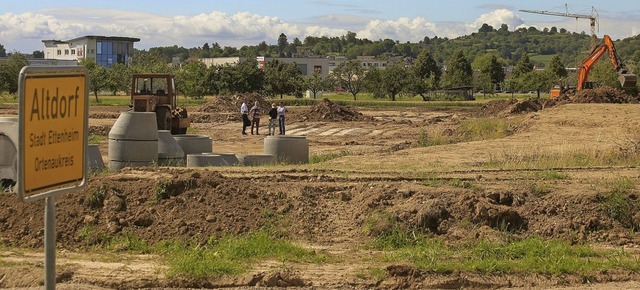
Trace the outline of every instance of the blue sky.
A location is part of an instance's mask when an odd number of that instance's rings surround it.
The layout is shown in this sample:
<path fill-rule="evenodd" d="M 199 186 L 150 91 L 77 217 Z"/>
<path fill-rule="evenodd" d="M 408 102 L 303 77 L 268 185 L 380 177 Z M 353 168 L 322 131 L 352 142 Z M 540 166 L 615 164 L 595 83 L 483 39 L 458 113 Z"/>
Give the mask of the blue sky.
<path fill-rule="evenodd" d="M 348 31 L 355 32 L 359 38 L 368 38 L 374 40 L 388 38 L 402 42 L 416 42 L 424 38 L 436 36 L 453 38 L 475 32 L 485 22 L 497 28 L 503 23 L 508 24 L 510 31 L 520 27 L 534 26 L 540 29 L 554 26 L 572 31 L 590 33 L 589 20 L 525 13 L 520 9 L 541 10 L 565 13 L 592 14 L 594 7 L 599 19 L 597 35 L 609 34 L 614 40 L 640 34 L 640 0 L 580 1 L 486 1 L 460 0 L 438 1 L 412 0 L 373 1 L 297 0 L 261 1 L 237 0 L 206 1 L 202 0 L 164 1 L 137 0 L 81 1 L 4 0 L 0 8 L 0 43 L 9 51 L 31 52 L 44 49 L 41 40 L 46 39 L 67 40 L 86 35 L 98 35 L 136 37 L 142 40 L 134 45 L 141 50 L 156 46 L 177 45 L 189 48 L 215 42 L 223 46 L 255 45 L 262 41 L 275 45 L 279 33 L 285 33 L 290 41 L 296 36 L 302 40 L 307 36 L 342 36 Z"/>

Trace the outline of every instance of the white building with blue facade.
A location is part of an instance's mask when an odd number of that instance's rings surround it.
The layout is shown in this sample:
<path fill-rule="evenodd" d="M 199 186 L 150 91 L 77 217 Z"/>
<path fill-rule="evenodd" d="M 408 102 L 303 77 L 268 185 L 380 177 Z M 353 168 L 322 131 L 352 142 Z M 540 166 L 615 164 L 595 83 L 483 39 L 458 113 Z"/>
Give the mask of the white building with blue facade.
<path fill-rule="evenodd" d="M 133 56 L 134 50 L 133 46 L 135 42 L 140 42 L 139 38 L 122 37 L 112 36 L 92 36 L 90 35 L 64 41 L 60 40 L 42 40 L 45 46 L 44 53 L 44 58 L 54 60 L 77 60 L 93 58 L 97 64 L 107 68 L 117 63 L 128 64 L 131 57 Z"/>

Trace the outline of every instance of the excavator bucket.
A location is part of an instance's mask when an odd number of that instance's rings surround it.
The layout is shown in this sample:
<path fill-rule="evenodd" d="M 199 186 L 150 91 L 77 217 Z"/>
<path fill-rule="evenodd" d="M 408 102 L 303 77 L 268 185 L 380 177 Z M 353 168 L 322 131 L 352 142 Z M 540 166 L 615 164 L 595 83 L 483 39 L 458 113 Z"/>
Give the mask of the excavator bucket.
<path fill-rule="evenodd" d="M 620 74 L 618 78 L 619 81 L 623 89 L 624 88 L 632 88 L 636 86 L 637 82 L 637 76 L 633 74 Z"/>

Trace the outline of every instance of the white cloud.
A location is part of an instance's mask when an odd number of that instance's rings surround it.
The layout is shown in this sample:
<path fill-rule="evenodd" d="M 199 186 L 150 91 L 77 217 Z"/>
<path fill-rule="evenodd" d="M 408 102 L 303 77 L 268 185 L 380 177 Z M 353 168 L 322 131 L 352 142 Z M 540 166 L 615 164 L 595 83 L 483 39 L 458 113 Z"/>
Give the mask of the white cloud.
<path fill-rule="evenodd" d="M 357 36 L 361 38 L 367 38 L 371 40 L 386 39 L 398 40 L 402 42 L 410 41 L 411 42 L 417 42 L 424 39 L 425 36 L 432 36 L 436 35 L 436 26 L 434 23 L 426 21 L 423 17 L 417 17 L 413 19 L 402 17 L 396 20 L 375 20 L 369 21 L 363 29 L 357 32 Z"/>
<path fill-rule="evenodd" d="M 466 25 L 468 33 L 473 32 L 477 32 L 480 27 L 485 23 L 491 26 L 498 30 L 502 24 L 507 24 L 510 30 L 512 30 L 520 25 L 524 24 L 524 20 L 517 15 L 513 12 L 509 10 L 505 9 L 498 9 L 489 13 L 483 14 L 472 23 L 467 25 Z"/>
<path fill-rule="evenodd" d="M 188 48 L 216 42 L 223 46 L 255 45 L 262 41 L 275 44 L 280 33 L 285 33 L 290 40 L 296 37 L 302 40 L 307 36 L 343 36 L 349 31 L 356 32 L 358 37 L 373 40 L 388 38 L 402 42 L 417 42 L 427 37 L 435 36 L 452 38 L 476 32 L 484 22 L 498 29 L 503 22 L 512 30 L 521 27 L 535 26 L 541 28 L 555 26 L 575 31 L 576 24 L 568 19 L 550 19 L 546 22 L 527 23 L 518 15 L 510 10 L 501 8 L 480 16 L 472 22 L 433 22 L 421 17 L 410 18 L 402 17 L 396 19 L 386 20 L 358 17 L 344 14 L 319 16 L 307 19 L 307 22 L 287 22 L 278 17 L 260 15 L 246 12 L 231 14 L 216 11 L 194 15 L 170 17 L 156 14 L 109 9 L 65 8 L 44 10 L 37 13 L 14 14 L 10 13 L 0 14 L 0 43 L 9 51 L 15 50 L 26 52 L 44 49 L 40 40 L 49 39 L 67 40 L 86 35 L 97 35 L 135 37 L 142 40 L 135 46 L 142 49 L 159 46 L 179 45 Z M 608 25 L 615 28 L 614 38 L 622 38 L 640 34 L 640 27 L 630 19 L 617 19 L 614 25 L 613 20 L 607 20 Z M 579 31 L 589 31 L 588 23 L 581 23 Z"/>

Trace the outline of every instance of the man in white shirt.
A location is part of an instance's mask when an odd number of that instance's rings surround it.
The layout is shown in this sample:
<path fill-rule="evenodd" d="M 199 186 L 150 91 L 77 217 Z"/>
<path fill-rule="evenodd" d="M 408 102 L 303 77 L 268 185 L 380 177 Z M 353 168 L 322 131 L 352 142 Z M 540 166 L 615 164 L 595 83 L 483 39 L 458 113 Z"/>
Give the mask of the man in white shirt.
<path fill-rule="evenodd" d="M 249 120 L 248 115 L 249 111 L 245 101 L 243 101 L 243 102 L 240 109 L 242 116 L 243 127 L 242 130 L 242 135 L 247 135 L 246 130 L 247 127 L 251 125 L 251 121 Z"/>

